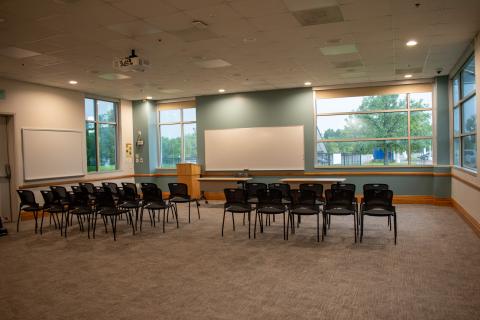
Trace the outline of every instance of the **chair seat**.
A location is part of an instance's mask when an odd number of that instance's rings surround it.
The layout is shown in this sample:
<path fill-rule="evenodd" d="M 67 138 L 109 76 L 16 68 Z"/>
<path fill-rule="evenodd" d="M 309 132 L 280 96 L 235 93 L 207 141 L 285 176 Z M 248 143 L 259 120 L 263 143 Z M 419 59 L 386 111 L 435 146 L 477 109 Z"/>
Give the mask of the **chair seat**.
<path fill-rule="evenodd" d="M 163 209 L 167 209 L 169 206 L 164 203 L 150 202 L 145 205 L 144 208 L 148 209 L 157 210 Z"/>
<path fill-rule="evenodd" d="M 66 211 L 64 207 L 56 205 L 51 205 L 53 206 L 44 207 L 44 210 L 51 213 L 60 213 Z"/>
<path fill-rule="evenodd" d="M 230 205 L 225 208 L 226 211 L 232 212 L 236 212 L 240 213 L 252 211 L 251 207 L 247 205 L 242 205 L 236 204 L 234 205 Z"/>
<path fill-rule="evenodd" d="M 101 215 L 108 216 L 119 215 L 128 212 L 128 210 L 122 209 L 124 210 L 120 209 L 107 208 L 103 208 L 98 211 L 98 213 Z"/>
<path fill-rule="evenodd" d="M 287 199 L 283 198 L 285 199 L 282 199 L 282 204 L 288 205 L 292 203 L 291 200 Z"/>
<path fill-rule="evenodd" d="M 188 197 L 175 196 L 169 199 L 169 201 L 176 203 L 182 203 L 191 202 L 195 200 Z"/>
<path fill-rule="evenodd" d="M 345 208 L 328 208 L 324 210 L 324 213 L 334 215 L 351 215 L 355 213 L 355 212 L 356 211 Z"/>
<path fill-rule="evenodd" d="M 285 209 L 283 205 L 279 207 L 277 206 L 263 206 L 258 208 L 257 211 L 261 213 L 270 214 L 280 214 L 285 212 Z"/>
<path fill-rule="evenodd" d="M 304 215 L 314 215 L 319 213 L 319 211 L 314 209 L 311 207 L 295 207 L 297 208 L 293 208 L 290 212 L 291 214 Z"/>
<path fill-rule="evenodd" d="M 254 197 L 250 198 L 246 201 L 249 203 L 253 204 L 257 204 L 259 201 L 257 197 Z"/>
<path fill-rule="evenodd" d="M 38 205 L 36 206 L 30 206 L 24 207 L 21 209 L 22 211 L 31 212 L 42 210 L 42 207 Z"/>
<path fill-rule="evenodd" d="M 142 206 L 140 202 L 132 201 L 125 201 L 127 202 L 123 202 L 120 206 L 122 208 L 129 209 L 133 209 L 140 208 Z"/>
<path fill-rule="evenodd" d="M 90 214 L 92 213 L 91 209 L 84 207 L 77 207 L 79 208 L 75 208 L 71 211 L 70 212 L 71 214 L 82 215 Z"/>
<path fill-rule="evenodd" d="M 361 212 L 365 215 L 376 216 L 392 216 L 394 213 L 391 211 L 384 209 L 372 209 L 368 210 L 365 210 Z"/>

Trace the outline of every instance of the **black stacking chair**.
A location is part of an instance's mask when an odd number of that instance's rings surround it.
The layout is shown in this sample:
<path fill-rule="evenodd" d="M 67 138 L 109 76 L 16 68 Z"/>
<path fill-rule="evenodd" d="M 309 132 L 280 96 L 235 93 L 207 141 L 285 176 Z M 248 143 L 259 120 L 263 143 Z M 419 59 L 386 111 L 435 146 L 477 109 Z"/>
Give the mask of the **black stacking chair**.
<path fill-rule="evenodd" d="M 343 183 L 339 182 L 331 185 L 331 189 L 334 190 L 349 190 L 353 191 L 354 195 L 356 191 L 356 186 L 355 184 L 347 183 Z M 356 213 L 357 221 L 359 225 L 358 212 L 358 202 L 356 196 L 355 196 L 354 197 L 354 202 L 353 202 Z M 327 224 L 327 228 L 330 229 L 331 221 L 331 216 L 327 215 L 326 220 Z"/>
<path fill-rule="evenodd" d="M 389 186 L 388 184 L 378 183 L 370 183 L 368 184 L 364 184 L 363 187 L 363 191 L 365 194 L 365 191 L 370 190 L 389 190 Z M 389 215 L 388 218 L 387 222 L 390 229 L 391 231 L 391 218 Z M 362 205 L 364 202 L 364 198 L 362 197 L 360 204 Z M 358 223 L 360 227 L 360 214 L 358 217 Z"/>
<path fill-rule="evenodd" d="M 66 215 L 66 221 L 68 221 L 70 215 L 77 217 L 78 224 L 81 232 L 85 231 L 84 230 L 84 219 L 87 224 L 87 232 L 89 240 L 90 238 L 90 231 L 94 213 L 93 207 L 88 193 L 83 191 L 81 186 L 72 186 L 73 193 L 69 197 L 69 210 Z M 67 237 L 68 222 L 65 226 L 65 231 L 64 236 Z"/>
<path fill-rule="evenodd" d="M 363 239 L 364 221 L 364 216 L 382 217 L 386 217 L 390 218 L 393 217 L 394 233 L 394 242 L 396 246 L 397 240 L 397 225 L 396 208 L 392 205 L 393 197 L 393 191 L 387 190 L 367 189 L 364 193 L 364 201 L 361 206 L 360 215 L 361 215 L 360 238 L 361 243 Z"/>
<path fill-rule="evenodd" d="M 333 188 L 325 191 L 325 196 L 326 202 L 323 208 L 324 226 L 327 221 L 327 217 L 329 217 L 333 215 L 338 216 L 344 216 L 353 215 L 354 221 L 354 238 L 357 243 L 357 212 L 355 198 L 355 191 L 350 188 Z M 325 225 L 323 229 L 322 240 L 324 235 L 328 234 Z"/>
<path fill-rule="evenodd" d="M 263 183 L 247 183 L 245 184 L 245 188 L 247 195 L 247 200 L 249 204 L 256 205 L 258 202 L 258 198 L 257 194 L 258 190 L 266 190 L 268 189 L 267 184 Z"/>
<path fill-rule="evenodd" d="M 310 190 L 315 192 L 316 196 L 316 201 L 315 199 L 316 204 L 320 205 L 324 205 L 325 200 L 323 196 L 323 189 L 324 189 L 322 184 L 314 183 L 303 183 L 299 185 L 299 190 Z M 297 225 L 297 227 L 299 227 L 301 220 L 301 216 L 298 216 Z"/>
<path fill-rule="evenodd" d="M 188 218 L 189 224 L 191 221 L 191 202 L 195 202 L 197 207 L 198 220 L 200 217 L 200 213 L 199 209 L 200 203 L 199 205 L 198 199 L 192 198 L 188 193 L 188 186 L 183 183 L 168 183 L 170 193 L 168 201 L 173 204 L 173 207 L 175 211 L 176 216 L 178 217 L 178 210 L 177 203 L 188 203 Z"/>
<path fill-rule="evenodd" d="M 62 186 L 50 186 L 50 188 L 53 194 L 55 203 L 59 205 L 63 208 L 61 219 L 60 226 L 61 235 L 63 235 L 63 225 L 64 217 L 66 216 L 69 209 L 69 197 L 68 192 L 66 188 Z M 70 222 L 67 220 L 65 220 L 65 223 L 67 224 Z"/>
<path fill-rule="evenodd" d="M 31 190 L 17 190 L 17 194 L 18 194 L 20 198 L 20 202 L 18 215 L 17 222 L 17 232 L 19 232 L 19 225 L 21 218 L 22 211 L 29 212 L 33 214 L 35 221 L 35 233 L 37 233 L 38 225 L 38 213 L 43 209 L 36 201 L 34 194 Z M 42 225 L 40 228 L 40 234 L 42 234 Z M 42 223 L 44 214 L 42 210 Z"/>
<path fill-rule="evenodd" d="M 135 230 L 138 230 L 138 222 L 140 210 L 142 208 L 143 204 L 139 195 L 137 191 L 136 183 L 122 183 L 123 197 L 122 201 L 118 206 L 123 209 L 129 210 L 131 214 L 127 215 L 127 219 L 132 216 L 132 212 L 135 211 Z M 109 194 L 115 199 L 109 190 Z M 133 221 L 129 221 L 132 223 L 133 225 Z"/>
<path fill-rule="evenodd" d="M 123 200 L 123 196 L 124 194 L 122 188 L 119 187 L 116 183 L 110 182 L 102 182 L 102 187 L 104 188 L 108 188 L 113 196 L 117 203 L 121 203 Z"/>
<path fill-rule="evenodd" d="M 298 219 L 301 216 L 306 216 L 317 215 L 317 242 L 321 241 L 320 240 L 320 228 L 319 224 L 320 216 L 320 212 L 317 195 L 313 190 L 304 189 L 302 190 L 291 190 L 292 203 L 289 208 L 289 218 L 287 221 L 287 227 L 286 238 L 288 241 L 288 231 L 290 222 L 291 220 L 291 231 L 294 235 L 295 231 L 294 221 L 294 217 L 296 214 Z M 321 228 L 324 229 L 324 224 Z"/>
<path fill-rule="evenodd" d="M 95 194 L 96 186 L 95 188 L 94 184 L 86 182 L 80 182 L 79 185 L 80 187 L 84 187 L 86 191 L 87 189 L 88 194 L 93 195 Z"/>
<path fill-rule="evenodd" d="M 119 215 L 126 214 L 129 218 L 129 220 L 133 222 L 130 210 L 119 207 L 116 203 L 109 189 L 100 189 L 95 191 L 95 210 L 93 226 L 93 238 L 95 238 L 96 229 L 97 221 L 97 217 L 99 214 L 102 218 L 104 223 L 105 231 L 107 233 L 107 229 L 108 219 L 110 219 L 111 224 L 114 237 L 114 241 L 116 241 L 117 226 L 117 222 Z M 135 235 L 135 227 L 133 223 L 131 223 L 132 229 L 132 234 Z"/>
<path fill-rule="evenodd" d="M 252 207 L 250 203 L 248 203 L 246 191 L 243 189 L 230 188 L 226 188 L 224 191 L 226 201 L 224 205 L 224 210 L 222 224 L 222 238 L 224 234 L 224 227 L 226 212 L 231 212 L 232 216 L 233 231 L 235 231 L 235 225 L 234 214 L 237 213 L 248 214 L 248 221 L 249 239 L 251 236 L 251 215 Z"/>
<path fill-rule="evenodd" d="M 255 222 L 254 231 L 254 239 L 256 236 L 257 216 L 260 223 L 260 229 L 263 233 L 263 217 L 264 213 L 268 217 L 271 215 L 283 214 L 283 235 L 284 241 L 286 238 L 285 234 L 286 230 L 285 217 L 286 207 L 284 203 L 282 203 L 282 192 L 278 189 L 260 189 L 257 191 L 258 201 L 256 208 Z"/>
<path fill-rule="evenodd" d="M 271 183 L 268 185 L 268 189 L 271 190 L 276 189 L 274 190 L 279 190 L 282 194 L 282 203 L 286 205 L 290 204 L 291 202 L 290 190 L 290 185 L 285 183 Z"/>
<path fill-rule="evenodd" d="M 163 232 L 165 232 L 165 217 L 172 208 L 173 204 L 167 203 L 163 200 L 162 191 L 156 184 L 152 183 L 142 183 L 141 188 L 143 195 L 143 206 L 141 211 L 140 220 L 140 230 L 142 229 L 143 215 L 144 208 L 148 210 L 151 224 L 155 227 L 155 214 L 157 210 L 160 217 L 160 210 L 163 210 Z M 174 214 L 177 222 L 177 229 L 179 226 L 178 219 L 178 215 Z"/>
<path fill-rule="evenodd" d="M 58 214 L 63 214 L 65 210 L 64 206 L 59 204 L 55 201 L 55 198 L 53 192 L 49 190 L 41 190 L 40 192 L 44 201 L 43 207 L 42 214 L 41 228 L 40 229 L 42 234 L 43 224 L 43 218 L 46 212 L 49 214 L 50 218 L 50 225 L 53 218 L 55 228 L 60 227 L 60 220 L 58 216 Z"/>

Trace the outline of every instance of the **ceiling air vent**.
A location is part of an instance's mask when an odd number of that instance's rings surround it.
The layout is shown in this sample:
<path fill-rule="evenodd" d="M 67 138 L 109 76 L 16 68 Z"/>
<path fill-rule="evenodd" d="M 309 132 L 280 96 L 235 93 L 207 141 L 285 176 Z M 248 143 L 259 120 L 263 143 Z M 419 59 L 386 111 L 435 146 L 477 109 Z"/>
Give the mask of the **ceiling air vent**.
<path fill-rule="evenodd" d="M 408 68 L 400 69 L 396 69 L 395 72 L 398 75 L 409 74 L 422 73 L 423 71 L 422 67 L 417 67 L 413 68 Z"/>
<path fill-rule="evenodd" d="M 346 61 L 332 62 L 337 69 L 349 68 L 353 68 L 363 66 L 363 62 L 360 60 L 349 60 L 351 61 Z"/>
<path fill-rule="evenodd" d="M 298 11 L 293 12 L 293 14 L 298 21 L 302 26 L 308 26 L 340 22 L 344 21 L 344 19 L 339 6 L 329 6 L 331 7 L 326 7 L 306 10 Z"/>

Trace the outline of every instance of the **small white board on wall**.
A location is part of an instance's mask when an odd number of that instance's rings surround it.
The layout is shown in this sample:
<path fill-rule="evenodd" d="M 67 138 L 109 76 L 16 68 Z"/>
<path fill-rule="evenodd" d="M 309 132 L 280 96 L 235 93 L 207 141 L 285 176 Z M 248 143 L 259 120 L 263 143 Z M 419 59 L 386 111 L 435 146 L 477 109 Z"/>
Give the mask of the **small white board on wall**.
<path fill-rule="evenodd" d="M 304 126 L 286 126 L 284 127 L 257 127 L 214 130 L 205 130 L 205 169 L 209 171 L 235 170 L 235 171 L 244 169 L 255 170 L 304 170 Z"/>
<path fill-rule="evenodd" d="M 22 128 L 22 135 L 23 164 L 24 174 L 24 180 L 36 180 L 80 176 L 85 175 L 84 164 L 83 132 L 74 130 L 42 129 Z"/>

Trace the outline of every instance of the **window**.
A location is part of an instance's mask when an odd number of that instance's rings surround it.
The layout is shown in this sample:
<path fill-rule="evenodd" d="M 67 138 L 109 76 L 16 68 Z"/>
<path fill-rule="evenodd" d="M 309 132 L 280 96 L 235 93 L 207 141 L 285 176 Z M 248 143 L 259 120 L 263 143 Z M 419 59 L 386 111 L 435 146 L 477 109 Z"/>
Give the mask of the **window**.
<path fill-rule="evenodd" d="M 117 105 L 113 102 L 94 99 L 86 97 L 85 102 L 86 137 L 87 151 L 87 168 L 88 172 L 99 172 L 117 170 Z"/>
<path fill-rule="evenodd" d="M 477 144 L 476 139 L 477 135 L 476 128 L 476 121 L 477 117 L 476 112 L 475 69 L 475 65 L 474 56 L 471 56 L 458 72 L 452 80 L 453 114 L 453 165 L 477 171 Z"/>
<path fill-rule="evenodd" d="M 432 92 L 418 92 L 381 95 L 373 95 L 324 98 L 319 94 L 316 100 L 316 156 L 315 163 L 316 167 L 329 166 L 383 166 L 406 165 L 432 165 Z"/>
<path fill-rule="evenodd" d="M 182 102 L 184 103 L 163 104 L 159 106 L 158 114 L 159 132 L 159 164 L 161 168 L 175 168 L 177 163 L 185 162 L 190 163 L 197 163 L 197 145 L 196 122 L 196 109 L 192 102 Z"/>

